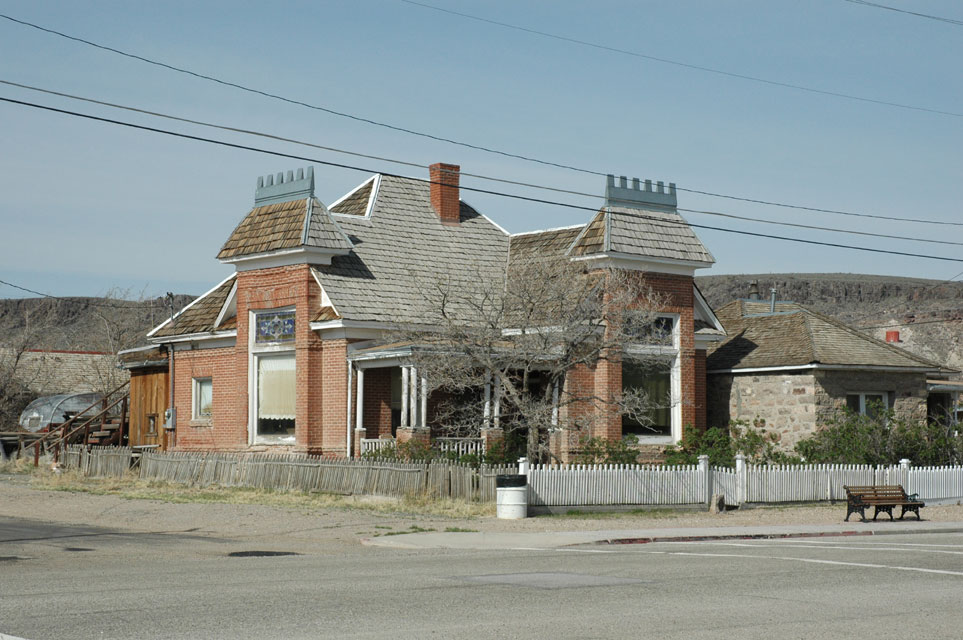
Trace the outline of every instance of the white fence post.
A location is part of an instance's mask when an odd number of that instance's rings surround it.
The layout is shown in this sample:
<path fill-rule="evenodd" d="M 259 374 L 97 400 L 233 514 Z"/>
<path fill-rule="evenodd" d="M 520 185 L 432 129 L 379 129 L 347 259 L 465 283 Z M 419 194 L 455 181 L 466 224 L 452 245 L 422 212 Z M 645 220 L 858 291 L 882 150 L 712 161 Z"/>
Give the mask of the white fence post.
<path fill-rule="evenodd" d="M 910 490 L 909 483 L 909 471 L 911 464 L 911 460 L 907 458 L 904 458 L 899 461 L 901 482 L 902 487 L 907 494 L 914 493 Z"/>
<path fill-rule="evenodd" d="M 704 454 L 698 456 L 698 468 L 701 473 L 705 490 L 705 502 L 708 506 L 711 504 L 713 489 L 713 480 L 709 462 L 709 456 Z"/>
<path fill-rule="evenodd" d="M 739 453 L 735 456 L 736 472 L 736 501 L 740 506 L 747 501 L 747 471 L 744 454 Z"/>
<path fill-rule="evenodd" d="M 528 476 L 529 474 L 530 465 L 529 461 L 526 457 L 518 458 L 518 474 Z"/>

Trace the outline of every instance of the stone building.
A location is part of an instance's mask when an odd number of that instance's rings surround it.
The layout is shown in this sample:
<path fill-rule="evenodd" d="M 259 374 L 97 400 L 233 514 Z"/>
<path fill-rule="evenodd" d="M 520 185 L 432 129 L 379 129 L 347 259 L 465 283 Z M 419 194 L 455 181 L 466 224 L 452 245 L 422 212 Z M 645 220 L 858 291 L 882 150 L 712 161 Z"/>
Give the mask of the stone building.
<path fill-rule="evenodd" d="M 892 409 L 897 415 L 914 420 L 933 418 L 953 403 L 945 379 L 958 372 L 861 333 L 831 318 L 812 311 L 794 302 L 744 299 L 734 301 L 717 310 L 717 315 L 727 332 L 727 338 L 711 351 L 707 360 L 709 426 L 726 426 L 730 420 L 764 421 L 767 429 L 780 435 L 780 447 L 788 451 L 845 407 L 859 413 L 870 414 L 881 409 Z"/>
<path fill-rule="evenodd" d="M 315 196 L 313 170 L 259 179 L 253 206 L 222 246 L 217 259 L 234 266 L 236 272 L 148 334 L 151 343 L 169 346 L 174 416 L 166 425 L 172 448 L 253 451 L 286 449 L 328 455 L 357 455 L 373 440 L 423 438 L 445 435 L 445 426 L 432 419 L 438 396 L 405 358 L 412 345 L 398 344 L 397 327 L 424 323 L 419 281 L 445 274 L 503 280 L 511 254 L 553 252 L 567 259 L 585 261 L 589 269 L 633 270 L 667 303 L 659 312 L 672 343 L 660 352 L 667 364 L 664 373 L 635 372 L 627 377 L 618 361 L 573 372 L 566 384 L 580 384 L 603 395 L 620 395 L 624 384 L 652 384 L 672 395 L 672 408 L 655 419 L 657 429 L 632 439 L 656 449 L 680 440 L 683 424 L 705 426 L 705 360 L 707 347 L 724 336 L 723 328 L 692 282 L 695 269 L 710 267 L 714 260 L 676 209 L 675 185 L 608 178 L 606 203 L 586 225 L 511 235 L 459 198 L 459 166 L 436 164 L 430 167 L 430 180 L 376 174 L 327 207 Z M 498 436 L 498 393 L 489 389 L 492 421 L 479 425 L 474 437 L 487 442 Z M 623 420 L 616 414 L 590 434 L 612 439 L 623 438 Z M 559 429 L 565 429 L 566 415 L 560 415 Z"/>

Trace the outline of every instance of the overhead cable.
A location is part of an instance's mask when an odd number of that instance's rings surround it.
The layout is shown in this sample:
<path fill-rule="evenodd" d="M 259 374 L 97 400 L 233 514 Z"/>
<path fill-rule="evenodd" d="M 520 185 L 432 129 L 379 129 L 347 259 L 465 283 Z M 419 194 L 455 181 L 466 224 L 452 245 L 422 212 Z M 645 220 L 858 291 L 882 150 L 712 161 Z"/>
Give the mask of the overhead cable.
<path fill-rule="evenodd" d="M 597 43 L 485 18 L 412 0 L 399 0 L 404 3 L 501 27 L 583 46 L 685 68 L 738 79 L 828 96 L 898 108 L 963 118 L 963 113 L 888 101 L 851 94 L 832 91 L 744 74 L 694 64 Z"/>
<path fill-rule="evenodd" d="M 163 68 L 254 94 L 380 127 L 501 156 L 591 175 L 605 176 L 610 173 L 552 161 L 473 144 L 386 123 L 290 98 L 159 61 L 111 47 L 0 13 L 0 18 L 93 47 Z M 962 224 L 931 220 L 892 217 L 776 202 L 677 186 L 678 191 L 720 198 L 791 209 L 858 217 L 937 225 Z M 519 186 L 531 186 L 518 182 Z"/>
<path fill-rule="evenodd" d="M 388 177 L 407 178 L 402 176 L 369 168 L 355 166 L 304 156 L 276 151 L 136 124 L 4 97 L 0 97 L 0 101 L 81 118 L 169 136 L 212 144 L 224 147 L 255 152 L 280 157 L 315 163 L 322 165 L 369 173 L 380 173 Z M 875 253 L 952 262 L 963 263 L 963 258 L 923 254 L 849 245 L 773 235 L 691 223 L 681 220 L 675 221 L 658 217 L 639 214 L 636 218 L 651 221 L 654 226 L 685 226 L 746 236 Z M 461 186 L 463 190 L 529 202 L 597 213 L 596 208 L 473 187 Z M 447 184 L 423 179 L 416 179 L 427 184 Z"/>
<path fill-rule="evenodd" d="M 99 100 L 0 79 L 1 84 L 113 108 L 225 131 L 261 137 L 327 151 L 423 169 L 428 169 L 426 164 L 362 153 L 280 136 L 259 131 L 217 124 Z M 797 223 L 784 222 L 705 210 L 678 208 L 683 212 L 722 217 L 760 223 L 809 229 L 821 231 L 938 244 L 963 246 L 962 242 L 911 237 L 842 229 Z M 518 186 L 597 199 L 605 199 L 604 195 L 557 188 L 549 186 L 460 171 L 461 176 L 469 177 Z M 963 222 L 952 222 L 947 224 L 963 227 Z M 902 221 L 902 219 L 879 216 L 874 217 Z M 943 221 L 929 221 L 934 223 Z"/>
<path fill-rule="evenodd" d="M 901 13 L 947 23 L 959 26 L 963 26 L 963 20 L 954 19 L 916 12 L 876 3 L 865 0 L 843 0 L 852 3 Z"/>

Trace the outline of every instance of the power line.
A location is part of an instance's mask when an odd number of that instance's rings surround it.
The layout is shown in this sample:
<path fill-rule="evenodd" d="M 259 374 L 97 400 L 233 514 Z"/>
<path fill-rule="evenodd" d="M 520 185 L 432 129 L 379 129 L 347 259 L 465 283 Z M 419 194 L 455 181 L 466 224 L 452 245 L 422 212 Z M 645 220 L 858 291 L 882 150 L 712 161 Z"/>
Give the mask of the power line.
<path fill-rule="evenodd" d="M 677 208 L 683 212 L 715 216 L 760 223 L 830 232 L 841 233 L 907 241 L 963 246 L 963 243 L 959 242 L 890 235 L 877 233 L 833 228 L 820 226 L 769 220 L 711 211 Z"/>
<path fill-rule="evenodd" d="M 57 300 L 69 303 L 87 306 L 112 308 L 135 309 L 146 309 L 144 304 L 126 305 L 94 302 L 76 299 L 78 297 L 67 297 L 55 296 L 34 290 L 2 280 L 0 280 L 0 284 L 2 284 L 16 289 L 38 295 L 44 298 Z"/>
<path fill-rule="evenodd" d="M 360 122 L 396 131 L 476 150 L 549 166 L 598 175 L 607 175 L 604 173 L 591 171 L 568 165 L 539 159 L 460 141 L 436 135 L 386 123 L 294 99 L 225 80 L 216 77 L 151 59 L 97 43 L 12 17 L 1 13 L 1 18 L 48 33 L 146 63 L 227 86 L 250 93 L 319 111 Z"/>
<path fill-rule="evenodd" d="M 423 169 L 428 167 L 422 163 L 395 159 L 326 146 L 249 129 L 245 129 L 186 118 L 140 108 L 108 102 L 0 79 L 1 84 L 113 108 L 235 133 L 240 133 L 317 149 Z M 682 212 L 722 217 L 760 223 L 856 235 L 948 245 L 963 246 L 960 242 L 911 237 L 842 229 L 813 225 L 777 221 L 704 210 L 678 208 Z M 496 182 L 598 199 L 605 199 L 602 195 L 557 188 L 461 171 L 460 175 Z M 963 226 L 963 222 L 950 224 Z"/>
<path fill-rule="evenodd" d="M 892 107 L 956 117 L 963 117 L 962 113 L 887 101 L 850 94 L 825 90 L 807 86 L 785 82 L 703 66 L 615 47 L 538 30 L 439 7 L 413 0 L 399 0 L 404 3 L 501 27 L 592 48 L 713 74 L 817 94 Z"/>
<path fill-rule="evenodd" d="M 229 148 L 250 151 L 329 166 L 368 173 L 379 173 L 391 177 L 406 178 L 399 175 L 366 168 L 255 147 L 116 120 L 3 97 L 0 97 L 0 101 L 86 119 L 195 141 L 204 142 Z M 652 221 L 654 226 L 685 226 L 753 237 L 786 241 L 821 246 L 908 257 L 963 263 L 963 258 L 946 257 L 825 242 L 795 238 L 689 223 L 683 220 L 675 221 L 639 214 L 637 218 Z M 596 213 L 595 208 L 572 204 L 472 187 L 462 186 L 463 190 L 519 200 L 534 203 L 550 205 Z M 434 184 L 431 180 L 417 179 L 421 182 Z"/>
<path fill-rule="evenodd" d="M 911 11 L 867 1 L 868 0 L 843 0 L 852 3 L 901 13 L 929 19 L 943 22 L 959 26 L 963 26 L 963 20 L 959 20 Z"/>
<path fill-rule="evenodd" d="M 380 127 L 448 143 L 475 150 L 591 175 L 606 176 L 608 172 L 589 169 L 467 143 L 381 122 L 275 94 L 137 55 L 25 21 L 0 13 L 0 18 L 112 53 L 251 93 Z M 963 223 L 957 223 L 933 220 L 894 217 L 791 204 L 688 188 L 677 186 L 678 191 L 744 202 L 791 209 L 856 217 L 925 224 L 963 226 Z M 362 154 L 354 154 L 362 157 L 406 164 L 402 161 L 379 158 Z M 503 181 L 512 184 L 529 187 L 537 186 L 520 182 Z M 560 192 L 587 195 L 559 189 L 551 189 Z M 32 88 L 25 85 L 17 85 L 26 88 Z"/>

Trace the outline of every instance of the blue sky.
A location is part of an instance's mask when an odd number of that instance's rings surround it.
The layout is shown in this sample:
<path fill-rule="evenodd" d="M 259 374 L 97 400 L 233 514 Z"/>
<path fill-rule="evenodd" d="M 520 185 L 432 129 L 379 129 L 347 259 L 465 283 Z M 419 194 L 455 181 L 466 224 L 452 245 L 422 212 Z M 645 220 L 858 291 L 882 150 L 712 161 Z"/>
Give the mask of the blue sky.
<path fill-rule="evenodd" d="M 310 103 L 415 130 L 586 169 L 677 183 L 680 187 L 770 201 L 894 217 L 963 222 L 963 118 L 838 98 L 733 78 L 519 32 L 393 0 L 342 2 L 54 2 L 0 1 L 0 13 L 168 63 Z M 213 256 L 252 203 L 256 177 L 310 163 L 185 141 L 0 102 L 0 279 L 55 295 L 99 295 L 117 287 L 133 294 L 202 293 L 232 271 Z M 444 8 L 679 62 L 891 102 L 963 114 L 963 27 L 837 0 L 624 2 L 431 1 Z M 464 171 L 602 195 L 605 178 L 498 156 L 389 130 L 238 91 L 0 20 L 0 79 L 424 165 L 439 161 L 460 164 Z M 947 279 L 963 271 L 963 264 L 828 248 L 696 229 L 718 261 L 707 273 L 847 272 Z M 963 243 L 963 228 L 841 216 L 681 193 L 679 207 L 851 230 Z M 176 123 L 0 85 L 0 96 L 405 175 L 427 177 L 427 171 Z M 836 234 L 684 213 L 695 224 L 961 259 L 960 246 Z M 583 223 L 591 213 L 463 191 L 463 198 L 511 232 Z M 329 204 L 371 174 L 315 164 L 318 198 Z M 884 4 L 963 20 L 962 5 L 951 0 L 885 0 Z M 595 207 L 601 201 L 463 178 L 463 184 Z M 0 297 L 30 295 L 0 284 Z"/>

